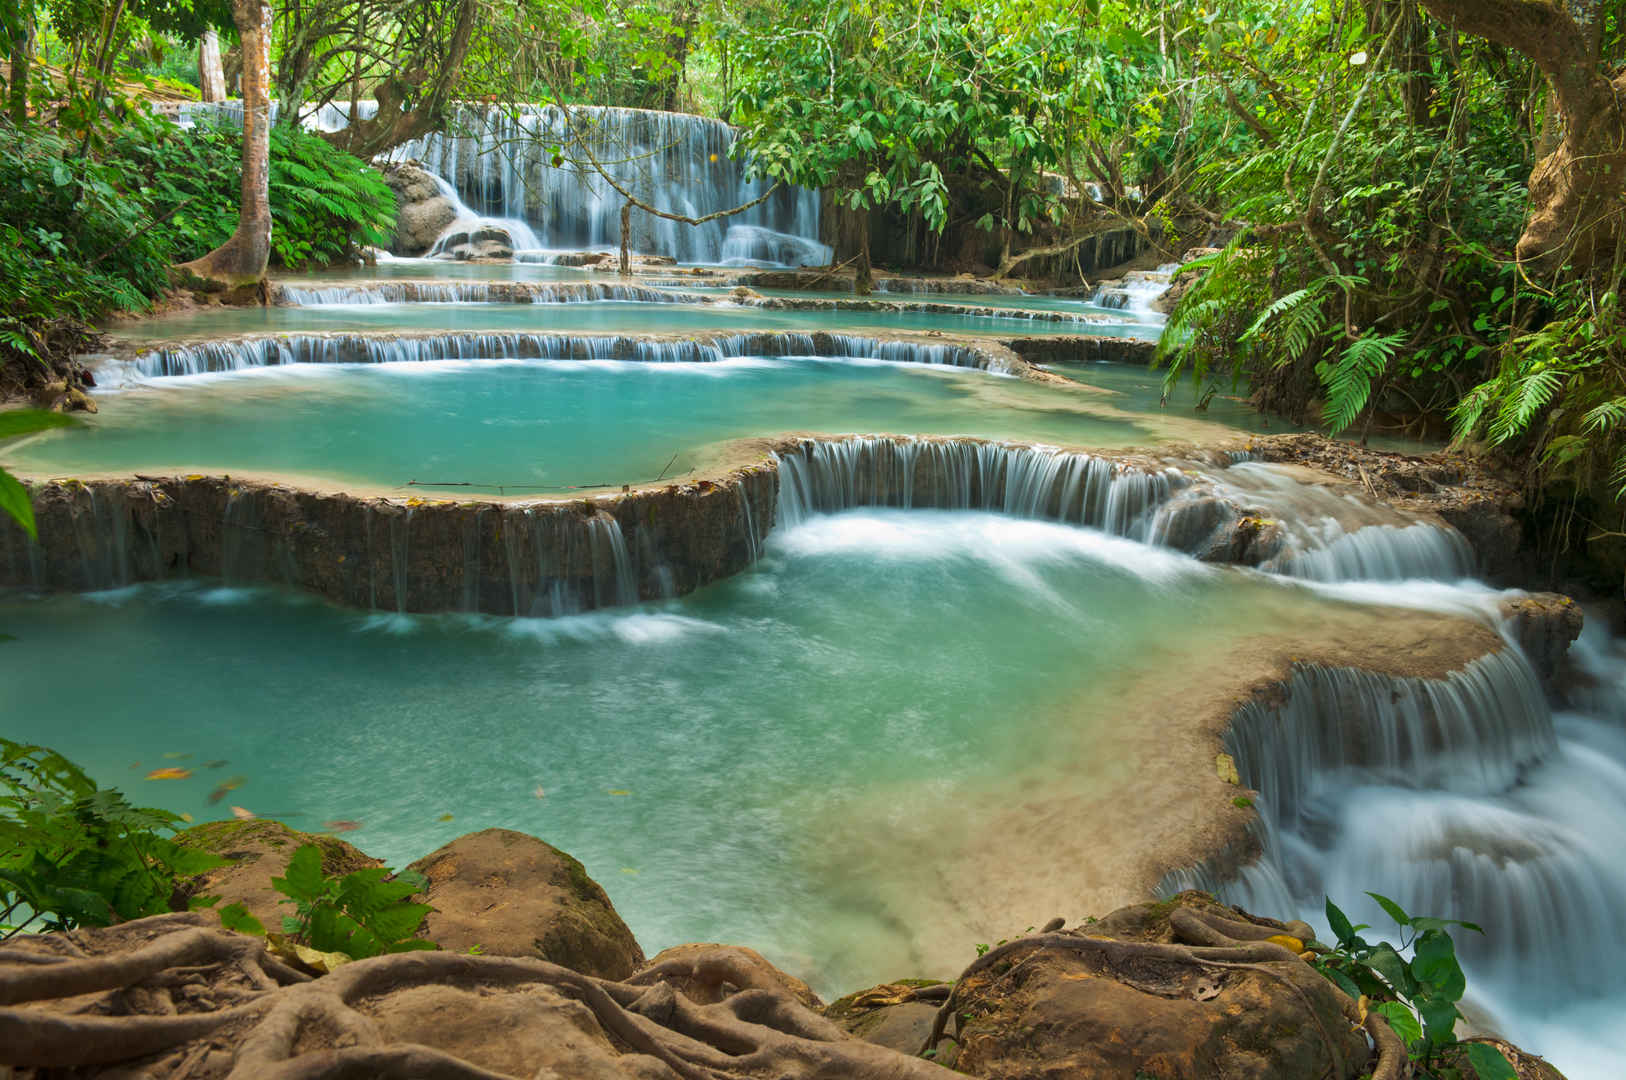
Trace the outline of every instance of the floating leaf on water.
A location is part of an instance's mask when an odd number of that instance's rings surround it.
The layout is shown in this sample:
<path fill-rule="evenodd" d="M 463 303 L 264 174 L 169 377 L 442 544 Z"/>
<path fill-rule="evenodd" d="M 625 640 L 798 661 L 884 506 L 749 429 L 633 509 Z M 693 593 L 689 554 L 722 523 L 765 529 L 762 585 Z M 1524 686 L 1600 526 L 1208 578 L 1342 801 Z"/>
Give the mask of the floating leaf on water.
<path fill-rule="evenodd" d="M 132 770 L 136 770 L 140 768 L 142 763 L 139 761 L 134 761 L 128 766 Z"/>
<path fill-rule="evenodd" d="M 194 819 L 191 814 L 182 812 L 177 815 L 182 822 L 191 823 Z"/>
<path fill-rule="evenodd" d="M 1240 777 L 1233 757 L 1228 754 L 1222 753 L 1217 755 L 1216 762 L 1216 771 L 1221 780 L 1232 785 L 1240 786 Z"/>
<path fill-rule="evenodd" d="M 178 767 L 164 767 L 149 772 L 146 778 L 150 780 L 176 780 L 189 778 L 192 774 L 191 770 Z"/>
<path fill-rule="evenodd" d="M 535 798 L 540 799 L 545 798 L 546 793 L 543 787 L 539 786 L 534 789 L 533 794 Z"/>
<path fill-rule="evenodd" d="M 236 819 L 246 821 L 256 819 L 257 815 L 253 812 L 243 807 L 235 805 L 231 807 L 231 812 Z"/>
<path fill-rule="evenodd" d="M 607 793 L 612 796 L 628 796 L 631 794 L 630 790 L 622 789 L 607 789 Z"/>
<path fill-rule="evenodd" d="M 454 820 L 454 815 L 450 813 L 444 813 L 437 818 L 438 821 L 443 822 L 449 822 Z"/>
<path fill-rule="evenodd" d="M 213 804 L 218 803 L 229 793 L 239 788 L 248 781 L 245 776 L 234 776 L 220 784 L 208 795 L 208 803 Z"/>
<path fill-rule="evenodd" d="M 217 769 L 222 768 L 229 764 L 229 761 L 222 759 L 217 759 L 203 763 L 203 767 L 210 769 Z"/>
<path fill-rule="evenodd" d="M 641 872 L 635 868 L 623 867 L 619 869 L 622 874 L 633 876 L 636 876 Z"/>
<path fill-rule="evenodd" d="M 164 752 L 163 757 L 170 760 L 185 760 L 193 757 L 193 753 L 173 752 Z"/>
<path fill-rule="evenodd" d="M 362 828 L 362 822 L 351 820 L 336 820 L 323 823 L 325 828 L 330 831 L 337 832 L 345 832 L 352 831 Z"/>

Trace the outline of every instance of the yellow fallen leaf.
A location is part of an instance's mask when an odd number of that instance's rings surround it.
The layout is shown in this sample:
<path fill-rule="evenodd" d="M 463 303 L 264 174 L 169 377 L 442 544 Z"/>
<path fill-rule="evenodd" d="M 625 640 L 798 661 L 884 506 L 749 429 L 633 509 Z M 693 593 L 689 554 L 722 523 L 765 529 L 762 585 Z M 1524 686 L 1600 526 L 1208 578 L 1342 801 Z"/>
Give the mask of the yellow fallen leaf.
<path fill-rule="evenodd" d="M 194 819 L 191 814 L 182 812 L 177 815 L 182 822 L 191 823 Z"/>
<path fill-rule="evenodd" d="M 640 871 L 636 869 L 627 867 L 621 867 L 621 873 L 626 875 L 633 876 L 639 875 Z"/>
<path fill-rule="evenodd" d="M 438 821 L 443 822 L 449 822 L 454 820 L 454 815 L 450 813 L 444 813 L 437 818 Z"/>
<path fill-rule="evenodd" d="M 543 787 L 539 786 L 534 789 L 533 794 L 535 798 L 540 799 L 545 798 L 546 793 Z"/>
<path fill-rule="evenodd" d="M 345 964 L 352 962 L 352 958 L 343 953 L 320 951 L 292 941 L 283 934 L 267 933 L 267 951 L 283 959 L 294 962 L 300 966 L 320 974 L 326 974 Z"/>
<path fill-rule="evenodd" d="M 1240 777 L 1233 757 L 1228 754 L 1222 753 L 1217 755 L 1216 762 L 1216 771 L 1221 780 L 1232 785 L 1241 785 Z"/>
<path fill-rule="evenodd" d="M 612 796 L 628 796 L 632 793 L 628 790 L 622 789 L 607 789 L 608 794 Z"/>
<path fill-rule="evenodd" d="M 176 780 L 189 778 L 192 774 L 190 769 L 176 767 L 164 767 L 148 773 L 146 778 L 150 780 Z"/>
<path fill-rule="evenodd" d="M 1296 954 L 1304 954 L 1304 945 L 1301 939 L 1290 935 L 1280 934 L 1270 936 L 1265 940 L 1281 946 Z"/>
<path fill-rule="evenodd" d="M 258 816 L 253 812 L 240 806 L 231 806 L 232 815 L 239 820 L 254 820 Z"/>

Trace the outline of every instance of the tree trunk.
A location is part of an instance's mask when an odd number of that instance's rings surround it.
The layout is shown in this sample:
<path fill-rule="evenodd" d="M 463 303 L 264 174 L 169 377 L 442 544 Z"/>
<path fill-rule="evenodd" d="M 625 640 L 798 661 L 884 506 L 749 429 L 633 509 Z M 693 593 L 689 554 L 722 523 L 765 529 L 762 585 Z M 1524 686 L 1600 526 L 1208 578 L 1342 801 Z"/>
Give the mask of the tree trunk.
<path fill-rule="evenodd" d="M 233 17 L 241 39 L 243 60 L 242 87 L 243 111 L 241 189 L 239 222 L 235 233 L 220 247 L 199 259 L 177 268 L 184 284 L 200 278 L 206 287 L 237 293 L 241 300 L 260 294 L 269 260 L 272 223 L 269 202 L 269 150 L 270 116 L 269 87 L 271 12 L 267 0 L 233 0 Z"/>
<path fill-rule="evenodd" d="M 19 2 L 13 5 L 6 18 L 5 29 L 9 42 L 9 112 L 12 123 L 18 126 L 25 124 L 28 118 L 28 87 L 33 49 L 33 13 L 31 4 Z"/>
<path fill-rule="evenodd" d="M 201 93 L 201 100 L 205 102 L 218 102 L 226 99 L 225 76 L 221 56 L 218 32 L 212 28 L 205 31 L 199 41 L 198 61 Z"/>
<path fill-rule="evenodd" d="M 1556 149 L 1537 163 L 1530 179 L 1531 210 L 1517 248 L 1520 260 L 1549 271 L 1568 263 L 1581 272 L 1611 265 L 1626 224 L 1626 72 L 1611 81 L 1601 69 L 1598 56 L 1600 21 L 1595 0 L 1572 0 L 1566 5 L 1553 0 L 1423 0 L 1424 6 L 1438 19 L 1527 55 L 1547 77 L 1564 134 Z"/>
<path fill-rule="evenodd" d="M 869 296 L 873 289 L 873 278 L 870 255 L 870 210 L 866 208 L 860 211 L 858 217 L 858 249 L 854 283 L 854 294 L 860 296 Z"/>

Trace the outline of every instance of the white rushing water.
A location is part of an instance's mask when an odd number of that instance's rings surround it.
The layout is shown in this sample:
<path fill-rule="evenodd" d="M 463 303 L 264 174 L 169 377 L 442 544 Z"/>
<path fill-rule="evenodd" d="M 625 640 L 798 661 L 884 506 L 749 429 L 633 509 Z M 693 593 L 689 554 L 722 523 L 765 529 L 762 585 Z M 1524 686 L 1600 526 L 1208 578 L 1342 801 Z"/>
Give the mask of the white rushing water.
<path fill-rule="evenodd" d="M 671 256 L 683 263 L 795 266 L 828 264 L 832 249 L 819 242 L 819 195 L 815 191 L 787 186 L 772 191 L 769 180 L 747 178 L 747 165 L 733 156 L 736 133 L 726 122 L 691 115 L 626 108 L 519 106 L 461 109 L 449 132 L 429 134 L 391 151 L 393 160 L 417 160 L 444 180 L 476 221 L 492 220 L 526 222 L 529 236 L 516 238 L 515 249 L 535 249 L 540 257 L 548 251 L 611 249 L 620 245 L 620 215 L 629 195 L 669 213 L 695 218 L 766 199 L 741 213 L 696 226 L 632 210 L 629 246 L 633 252 Z"/>
<path fill-rule="evenodd" d="M 818 191 L 748 177 L 748 164 L 734 157 L 735 130 L 723 121 L 688 114 L 615 107 L 517 104 L 485 107 L 467 104 L 457 111 L 447 131 L 431 133 L 390 150 L 389 160 L 418 162 L 435 175 L 457 213 L 429 253 L 437 256 L 486 232 L 506 235 L 517 261 L 548 263 L 560 252 L 617 249 L 621 239 L 620 215 L 628 194 L 667 213 L 696 218 L 762 201 L 739 213 L 695 226 L 633 209 L 628 247 L 634 253 L 669 256 L 682 263 L 795 267 L 830 263 L 832 249 L 819 241 L 820 204 Z M 207 117 L 226 123 L 241 124 L 241 101 L 183 104 L 176 118 L 186 125 Z M 349 102 L 309 110 L 299 121 L 313 130 L 335 131 L 349 123 Z M 354 110 L 363 119 L 376 113 L 376 101 L 357 101 Z"/>

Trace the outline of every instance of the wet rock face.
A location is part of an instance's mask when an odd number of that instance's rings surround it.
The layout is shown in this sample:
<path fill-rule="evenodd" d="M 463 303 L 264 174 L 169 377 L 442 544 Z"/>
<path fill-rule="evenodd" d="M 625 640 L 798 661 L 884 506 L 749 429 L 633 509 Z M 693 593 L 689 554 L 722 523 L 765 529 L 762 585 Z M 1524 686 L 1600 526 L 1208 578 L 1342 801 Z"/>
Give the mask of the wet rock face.
<path fill-rule="evenodd" d="M 395 195 L 397 203 L 397 231 L 392 250 L 395 255 L 418 256 L 426 252 L 456 216 L 454 204 L 442 191 L 435 178 L 416 164 L 406 163 L 388 167 L 384 173 L 385 181 Z"/>
<path fill-rule="evenodd" d="M 1257 437 L 1251 448 L 1260 461 L 1306 465 L 1360 484 L 1376 498 L 1400 510 L 1437 515 L 1463 535 L 1473 549 L 1480 575 L 1496 584 L 1528 585 L 1529 577 L 1524 530 L 1516 514 L 1524 505 L 1518 482 L 1485 464 L 1443 454 L 1413 456 L 1375 450 L 1310 434 Z"/>
<path fill-rule="evenodd" d="M 1500 606 L 1508 631 L 1519 644 L 1544 681 L 1550 682 L 1561 668 L 1571 643 L 1580 635 L 1584 620 L 1582 609 L 1570 597 L 1554 593 L 1537 593 L 1504 600 Z"/>
<path fill-rule="evenodd" d="M 590 975 L 622 980 L 644 965 L 643 952 L 603 891 L 577 860 L 534 837 L 510 830 L 489 829 L 458 838 L 408 867 L 430 881 L 425 899 L 437 909 L 427 916 L 421 935 L 450 951 L 465 952 L 476 945 L 484 955 L 535 957 Z"/>
<path fill-rule="evenodd" d="M 410 612 L 459 611 L 531 615 L 559 614 L 687 593 L 746 568 L 774 519 L 776 486 L 772 469 L 760 465 L 721 479 L 563 503 L 524 505 L 413 500 L 403 503 L 207 477 L 48 483 L 32 489 L 40 539 L 36 545 L 11 521 L 0 522 L 0 584 L 83 591 L 194 575 L 295 586 L 352 607 Z"/>

